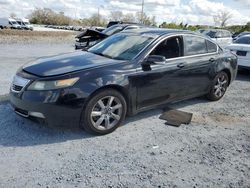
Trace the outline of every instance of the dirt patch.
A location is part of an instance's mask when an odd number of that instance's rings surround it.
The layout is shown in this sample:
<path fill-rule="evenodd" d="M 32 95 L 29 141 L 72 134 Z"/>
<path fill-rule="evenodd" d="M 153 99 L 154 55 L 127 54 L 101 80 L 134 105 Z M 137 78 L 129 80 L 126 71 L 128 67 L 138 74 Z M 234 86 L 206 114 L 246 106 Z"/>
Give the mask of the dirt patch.
<path fill-rule="evenodd" d="M 224 113 L 212 112 L 210 113 L 205 113 L 207 114 L 199 113 L 195 113 L 194 112 L 192 121 L 193 123 L 202 124 L 206 124 L 215 122 L 223 125 L 224 124 L 228 124 L 245 123 L 250 122 L 250 118 L 240 115 L 233 115 L 228 113 Z"/>

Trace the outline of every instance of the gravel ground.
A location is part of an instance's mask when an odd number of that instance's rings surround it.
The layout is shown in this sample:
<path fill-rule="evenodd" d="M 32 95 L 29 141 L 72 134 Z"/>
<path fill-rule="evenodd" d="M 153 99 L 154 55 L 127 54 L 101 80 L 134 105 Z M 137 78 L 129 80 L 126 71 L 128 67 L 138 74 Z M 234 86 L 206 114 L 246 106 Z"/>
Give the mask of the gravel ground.
<path fill-rule="evenodd" d="M 16 72 L 18 68 L 27 63 L 35 60 L 38 58 L 55 55 L 57 54 L 71 52 L 75 50 L 74 47 L 73 37 L 71 37 L 64 41 L 58 42 L 55 44 L 51 42 L 50 43 L 50 38 L 46 38 L 46 40 L 44 41 L 38 41 L 35 43 L 31 43 L 29 42 L 28 44 L 23 41 L 17 42 L 19 43 L 11 44 L 1 43 L 1 39 L 0 42 L 0 60 L 1 58 L 0 67 L 0 85 L 1 83 L 0 91 L 0 95 L 2 95 L 8 93 L 10 84 L 11 84 L 12 79 Z"/>
<path fill-rule="evenodd" d="M 250 72 L 239 74 L 236 81 L 231 85 L 223 99 L 217 102 L 209 102 L 202 98 L 185 101 L 170 105 L 170 107 L 193 113 L 193 118 L 191 124 L 178 127 L 167 126 L 159 117 L 162 111 L 158 109 L 145 112 L 132 117 L 128 117 L 123 125 L 113 133 L 105 136 L 92 136 L 77 128 L 45 126 L 20 117 L 13 113 L 8 102 L 0 102 L 0 187 L 249 187 L 250 181 Z M 7 49 L 3 52 L 0 45 L 0 57 L 6 60 L 0 62 L 1 94 L 6 94 L 9 82 L 17 67 L 25 62 L 47 54 L 43 47 L 37 47 L 33 54 L 28 54 L 23 47 L 19 50 L 13 50 L 10 57 L 4 53 L 9 53 Z M 55 51 L 47 49 L 52 54 L 60 52 L 64 49 L 61 44 L 60 50 L 55 47 Z M 71 51 L 70 47 L 66 45 L 64 51 Z"/>

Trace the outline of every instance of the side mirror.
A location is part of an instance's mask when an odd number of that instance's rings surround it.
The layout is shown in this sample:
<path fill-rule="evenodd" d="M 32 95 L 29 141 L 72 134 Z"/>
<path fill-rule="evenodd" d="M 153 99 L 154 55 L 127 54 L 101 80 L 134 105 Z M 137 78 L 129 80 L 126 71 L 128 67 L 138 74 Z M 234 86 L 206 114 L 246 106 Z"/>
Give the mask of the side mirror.
<path fill-rule="evenodd" d="M 158 55 L 151 55 L 147 57 L 142 64 L 144 65 L 159 64 L 165 64 L 166 58 L 164 56 Z"/>

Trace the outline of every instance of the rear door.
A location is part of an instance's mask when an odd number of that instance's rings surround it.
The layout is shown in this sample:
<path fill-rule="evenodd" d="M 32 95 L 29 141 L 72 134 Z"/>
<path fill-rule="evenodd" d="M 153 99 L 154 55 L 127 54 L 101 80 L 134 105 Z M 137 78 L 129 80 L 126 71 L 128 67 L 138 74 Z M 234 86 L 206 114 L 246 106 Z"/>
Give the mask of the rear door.
<path fill-rule="evenodd" d="M 186 60 L 188 63 L 188 74 L 186 74 L 186 83 L 188 87 L 186 91 L 186 95 L 189 96 L 198 95 L 204 93 L 206 93 L 209 89 L 211 81 L 211 79 L 210 75 L 213 70 L 214 65 L 217 60 L 218 56 L 218 52 L 217 54 L 218 49 L 217 45 L 213 42 L 202 37 L 193 35 L 185 35 L 184 38 L 184 48 L 185 46 L 184 56 L 186 56 Z"/>

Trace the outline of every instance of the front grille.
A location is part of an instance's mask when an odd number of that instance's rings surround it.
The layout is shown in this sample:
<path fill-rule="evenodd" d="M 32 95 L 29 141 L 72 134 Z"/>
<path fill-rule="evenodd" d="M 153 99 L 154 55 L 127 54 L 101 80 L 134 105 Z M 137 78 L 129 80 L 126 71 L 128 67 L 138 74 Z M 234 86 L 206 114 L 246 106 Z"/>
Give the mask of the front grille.
<path fill-rule="evenodd" d="M 246 56 L 247 52 L 248 51 L 238 51 L 235 53 L 239 56 Z"/>
<path fill-rule="evenodd" d="M 11 89 L 13 92 L 17 92 L 17 93 L 22 91 L 23 88 L 28 84 L 30 80 L 26 79 L 16 75 L 13 80 L 11 87 Z"/>

